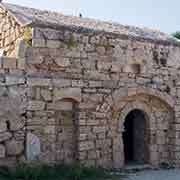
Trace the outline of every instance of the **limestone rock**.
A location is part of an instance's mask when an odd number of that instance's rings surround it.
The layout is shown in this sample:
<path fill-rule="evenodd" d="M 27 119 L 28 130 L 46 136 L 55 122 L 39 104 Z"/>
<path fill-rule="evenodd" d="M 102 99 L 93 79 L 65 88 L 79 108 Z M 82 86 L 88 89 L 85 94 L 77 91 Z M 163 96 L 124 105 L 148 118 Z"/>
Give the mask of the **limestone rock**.
<path fill-rule="evenodd" d="M 39 110 L 43 110 L 45 106 L 45 103 L 42 101 L 29 101 L 28 106 L 28 110 L 34 111 Z"/>
<path fill-rule="evenodd" d="M 66 67 L 70 66 L 70 62 L 68 58 L 59 58 L 55 59 L 56 64 L 61 67 Z"/>
<path fill-rule="evenodd" d="M 78 102 L 82 101 L 81 100 L 81 89 L 79 88 L 69 88 L 57 89 L 58 88 L 54 89 L 54 100 L 59 100 L 67 98 L 71 98 L 77 101 Z"/>
<path fill-rule="evenodd" d="M 22 141 L 17 141 L 13 139 L 9 141 L 8 141 L 5 143 L 6 147 L 7 155 L 19 155 L 23 152 L 24 148 L 24 142 Z"/>
<path fill-rule="evenodd" d="M 25 78 L 23 77 L 17 77 L 11 76 L 7 76 L 6 79 L 6 84 L 9 85 L 18 85 L 26 83 L 25 82 Z"/>
<path fill-rule="evenodd" d="M 40 155 L 41 151 L 40 146 L 40 142 L 39 138 L 35 135 L 31 133 L 29 133 L 27 134 L 26 145 L 26 155 L 28 160 L 37 160 L 39 155 Z"/>
<path fill-rule="evenodd" d="M 19 130 L 23 128 L 25 124 L 25 122 L 23 118 L 19 118 L 18 120 L 11 120 L 10 123 L 10 129 L 11 131 L 15 131 Z"/>
<path fill-rule="evenodd" d="M 15 56 L 18 58 L 24 58 L 26 53 L 26 50 L 27 46 L 24 40 L 22 39 L 24 38 L 19 38 L 16 43 Z"/>
<path fill-rule="evenodd" d="M 0 122 L 0 133 L 6 132 L 7 128 L 7 123 L 5 122 Z"/>
<path fill-rule="evenodd" d="M 4 158 L 5 156 L 5 146 L 1 144 L 0 145 L 0 158 Z"/>
<path fill-rule="evenodd" d="M 91 141 L 82 141 L 84 142 L 80 142 L 79 147 L 80 151 L 89 150 L 94 148 L 94 143 Z"/>
<path fill-rule="evenodd" d="M 12 136 L 13 135 L 9 132 L 3 132 L 5 133 L 0 133 L 0 142 L 6 141 L 7 140 L 11 138 Z"/>
<path fill-rule="evenodd" d="M 51 84 L 51 80 L 50 79 L 42 78 L 28 78 L 27 80 L 27 84 L 30 86 L 50 86 Z"/>
<path fill-rule="evenodd" d="M 16 69 L 17 65 L 17 59 L 15 58 L 3 57 L 3 68 L 5 68 L 9 69 L 7 68 L 12 69 Z"/>
<path fill-rule="evenodd" d="M 52 80 L 53 86 L 61 88 L 62 87 L 67 87 L 71 86 L 71 80 L 67 79 L 54 79 Z"/>
<path fill-rule="evenodd" d="M 41 95 L 45 101 L 51 101 L 52 99 L 51 93 L 50 90 L 43 90 L 45 89 L 41 90 Z"/>
<path fill-rule="evenodd" d="M 0 97 L 4 95 L 6 93 L 7 89 L 6 87 L 0 87 Z"/>

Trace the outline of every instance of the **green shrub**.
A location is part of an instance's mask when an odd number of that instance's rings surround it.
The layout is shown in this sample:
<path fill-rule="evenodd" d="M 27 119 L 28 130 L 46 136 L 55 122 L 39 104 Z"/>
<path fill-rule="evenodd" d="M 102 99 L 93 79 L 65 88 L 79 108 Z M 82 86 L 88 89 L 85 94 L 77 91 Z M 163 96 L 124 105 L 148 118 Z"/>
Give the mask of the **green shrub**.
<path fill-rule="evenodd" d="M 28 46 L 32 46 L 32 28 L 30 26 L 26 26 L 23 30 L 23 38 Z"/>
<path fill-rule="evenodd" d="M 77 44 L 74 36 L 72 33 L 70 33 L 69 38 L 67 44 L 67 45 L 69 49 L 74 48 L 78 45 Z"/>
<path fill-rule="evenodd" d="M 172 33 L 172 36 L 178 39 L 180 39 L 180 31 L 176 31 L 175 33 Z"/>
<path fill-rule="evenodd" d="M 112 179 L 116 177 L 111 175 L 110 174 L 110 173 L 104 169 L 100 168 L 86 167 L 81 164 L 77 162 L 72 165 L 64 165 L 58 164 L 54 165 L 40 164 L 19 164 L 15 167 L 14 168 L 4 167 L 0 167 L 0 180 L 93 180 L 104 180 L 109 179 L 114 180 Z"/>

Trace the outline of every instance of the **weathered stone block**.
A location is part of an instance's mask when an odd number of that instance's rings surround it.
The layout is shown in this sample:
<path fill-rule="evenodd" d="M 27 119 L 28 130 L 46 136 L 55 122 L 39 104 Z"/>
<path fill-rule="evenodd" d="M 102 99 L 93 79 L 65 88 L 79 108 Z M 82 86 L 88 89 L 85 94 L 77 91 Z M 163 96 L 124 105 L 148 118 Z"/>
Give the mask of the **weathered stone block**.
<path fill-rule="evenodd" d="M 106 51 L 104 46 L 99 46 L 96 48 L 96 52 L 97 51 L 99 55 L 104 55 Z"/>
<path fill-rule="evenodd" d="M 13 139 L 9 141 L 8 141 L 5 143 L 6 147 L 6 151 L 7 155 L 19 155 L 23 152 L 24 148 L 24 142 L 22 141 L 17 141 Z"/>
<path fill-rule="evenodd" d="M 40 139 L 35 135 L 31 133 L 27 133 L 26 146 L 26 156 L 28 160 L 38 160 L 39 157 L 41 152 L 40 145 Z"/>
<path fill-rule="evenodd" d="M 94 149 L 94 142 L 92 141 L 83 141 L 79 143 L 79 150 L 82 151 Z"/>
<path fill-rule="evenodd" d="M 80 142 L 81 141 L 85 141 L 87 138 L 88 137 L 87 134 L 80 134 L 79 137 Z"/>
<path fill-rule="evenodd" d="M 89 87 L 102 87 L 102 81 L 89 81 Z"/>
<path fill-rule="evenodd" d="M 81 100 L 81 89 L 79 88 L 67 88 L 59 89 L 55 88 L 53 92 L 54 95 L 54 99 L 55 101 L 63 99 L 68 99 L 66 98 L 71 99 L 72 99 L 78 102 L 82 101 Z"/>
<path fill-rule="evenodd" d="M 5 122 L 0 122 L 0 133 L 6 132 L 7 130 L 7 123 Z"/>
<path fill-rule="evenodd" d="M 52 125 L 48 125 L 50 126 L 45 126 L 45 128 L 44 129 L 46 134 L 55 134 L 56 132 L 56 127 Z"/>
<path fill-rule="evenodd" d="M 2 132 L 4 133 L 0 133 L 0 142 L 3 142 L 10 139 L 12 137 L 12 133 L 8 132 Z"/>
<path fill-rule="evenodd" d="M 17 59 L 15 58 L 11 58 L 3 57 L 3 68 L 10 69 L 16 69 L 17 67 Z"/>
<path fill-rule="evenodd" d="M 32 44 L 33 47 L 46 47 L 46 41 L 45 40 L 41 38 L 42 39 L 33 39 Z"/>
<path fill-rule="evenodd" d="M 106 128 L 107 127 L 101 126 L 97 126 L 93 128 L 93 132 L 96 133 L 100 133 L 105 132 Z"/>
<path fill-rule="evenodd" d="M 58 101 L 51 103 L 47 104 L 47 109 L 50 110 L 56 110 L 60 111 L 61 110 L 68 111 L 72 111 L 73 109 L 73 102 L 69 101 Z"/>
<path fill-rule="evenodd" d="M 27 80 L 27 84 L 31 86 L 51 86 L 51 80 L 50 79 L 42 78 L 28 78 Z"/>
<path fill-rule="evenodd" d="M 20 119 L 13 119 L 9 122 L 10 126 L 11 127 L 9 127 L 11 131 L 16 131 L 22 129 L 25 125 L 25 120 L 21 117 L 18 118 Z"/>
<path fill-rule="evenodd" d="M 61 57 L 60 58 L 56 58 L 55 61 L 56 64 L 61 67 L 66 67 L 70 66 L 70 62 L 69 58 L 65 58 Z"/>
<path fill-rule="evenodd" d="M 7 85 L 18 85 L 26 83 L 25 82 L 25 78 L 23 77 L 7 76 L 6 76 L 5 80 Z"/>
<path fill-rule="evenodd" d="M 23 70 L 26 68 L 26 58 L 18 58 L 17 63 L 17 68 Z"/>
<path fill-rule="evenodd" d="M 41 95 L 45 101 L 51 101 L 52 99 L 52 94 L 50 90 L 42 89 L 41 90 Z"/>
<path fill-rule="evenodd" d="M 30 101 L 29 100 L 27 109 L 33 111 L 43 110 L 45 107 L 45 103 L 43 101 L 39 101 L 33 100 L 35 101 Z"/>
<path fill-rule="evenodd" d="M 71 80 L 67 79 L 53 79 L 52 82 L 53 86 L 58 87 L 67 87 L 71 86 Z"/>
<path fill-rule="evenodd" d="M 0 145 L 0 158 L 5 158 L 5 152 L 6 154 L 5 146 L 1 144 Z"/>
<path fill-rule="evenodd" d="M 49 48 L 60 48 L 61 44 L 61 42 L 57 40 L 47 40 L 46 42 L 46 46 Z"/>
<path fill-rule="evenodd" d="M 15 54 L 16 58 L 25 58 L 26 54 L 26 50 L 27 46 L 24 40 L 22 39 L 24 38 L 20 38 L 16 41 Z"/>

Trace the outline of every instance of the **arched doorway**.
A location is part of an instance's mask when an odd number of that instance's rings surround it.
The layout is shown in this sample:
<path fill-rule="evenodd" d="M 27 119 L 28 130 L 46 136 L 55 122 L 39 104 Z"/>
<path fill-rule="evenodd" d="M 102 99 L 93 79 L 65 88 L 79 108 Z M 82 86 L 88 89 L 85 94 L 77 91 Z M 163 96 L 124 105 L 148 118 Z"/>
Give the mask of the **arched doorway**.
<path fill-rule="evenodd" d="M 148 140 L 148 133 L 147 122 L 147 118 L 146 114 L 142 111 L 137 109 L 130 111 L 127 115 L 125 119 L 124 126 L 123 138 L 124 150 L 124 156 L 125 164 L 134 163 L 139 164 L 143 164 L 148 163 L 149 159 Z"/>

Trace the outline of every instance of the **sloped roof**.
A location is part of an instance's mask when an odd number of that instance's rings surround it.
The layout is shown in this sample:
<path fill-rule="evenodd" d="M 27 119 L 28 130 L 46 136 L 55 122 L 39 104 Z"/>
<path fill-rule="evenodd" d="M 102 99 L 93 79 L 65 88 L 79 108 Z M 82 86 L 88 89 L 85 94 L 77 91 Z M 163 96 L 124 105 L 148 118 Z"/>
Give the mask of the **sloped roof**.
<path fill-rule="evenodd" d="M 69 16 L 56 12 L 41 10 L 21 6 L 7 3 L 0 3 L 0 6 L 7 10 L 10 13 L 14 16 L 19 23 L 20 25 L 25 26 L 27 25 L 40 26 L 48 27 L 57 29 L 58 27 L 67 26 L 76 29 L 85 29 L 93 32 L 94 31 L 98 31 L 107 32 L 134 37 L 139 37 L 145 39 L 155 40 L 166 41 L 174 43 L 178 43 L 179 41 L 167 34 L 159 31 L 158 30 L 154 30 L 147 28 L 141 28 L 133 26 L 123 25 L 117 23 L 109 22 L 102 21 L 93 19 L 76 17 L 77 16 Z"/>

